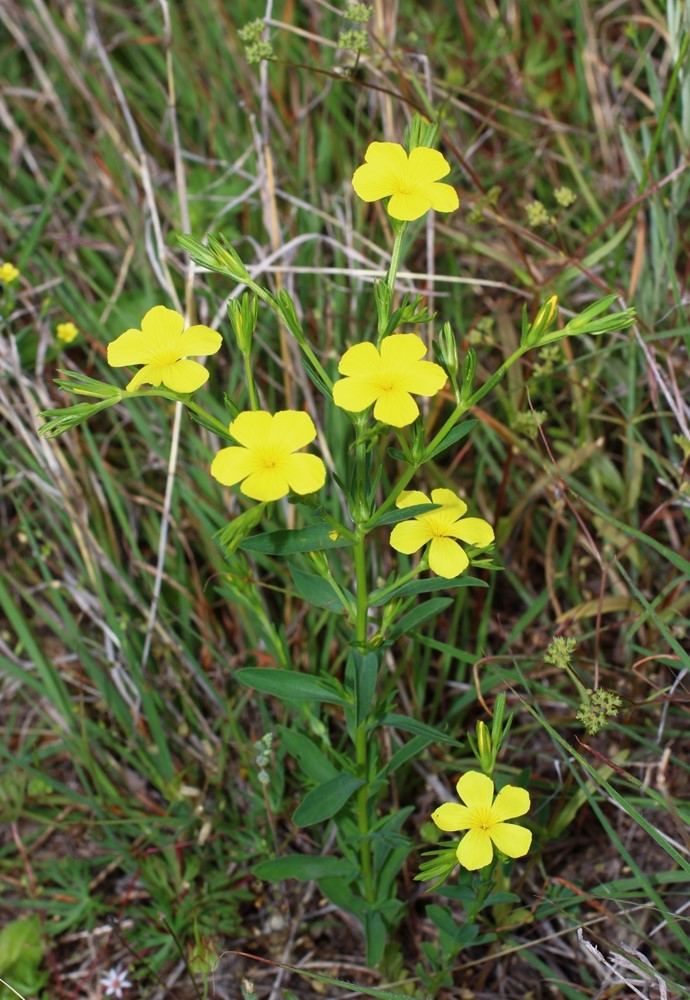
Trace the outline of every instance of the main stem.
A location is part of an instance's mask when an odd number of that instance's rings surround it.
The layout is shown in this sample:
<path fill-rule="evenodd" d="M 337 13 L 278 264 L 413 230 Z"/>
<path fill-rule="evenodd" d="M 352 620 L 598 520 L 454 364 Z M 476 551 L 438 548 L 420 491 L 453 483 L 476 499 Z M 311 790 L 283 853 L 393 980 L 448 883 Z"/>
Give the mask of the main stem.
<path fill-rule="evenodd" d="M 361 437 L 363 428 L 358 424 L 356 447 L 355 502 L 356 541 L 354 547 L 354 557 L 356 584 L 356 643 L 361 650 L 367 642 L 368 613 L 369 603 L 366 549 L 366 530 L 364 526 L 370 515 L 369 506 L 367 502 L 366 445 Z M 362 722 L 357 727 L 355 733 L 355 748 L 357 772 L 364 782 L 357 792 L 357 819 L 360 838 L 360 857 L 365 899 L 372 904 L 376 897 L 370 839 L 370 816 L 367 732 L 366 724 Z M 403 237 L 407 226 L 398 224 L 386 280 L 390 292 L 391 304 L 397 274 L 400 264 Z"/>
<path fill-rule="evenodd" d="M 365 897 L 368 902 L 374 902 L 375 896 L 370 839 L 370 822 L 367 739 L 367 728 L 363 721 L 357 727 L 355 733 L 355 748 L 357 772 L 364 782 L 357 792 L 357 820 L 360 837 L 360 857 Z M 369 601 L 368 590 L 366 548 L 366 531 L 357 523 L 354 550 L 354 563 L 356 582 L 356 641 L 359 648 L 363 647 L 367 640 L 368 606 Z M 355 485 L 358 522 L 366 519 L 366 445 L 359 439 L 356 444 L 356 481 Z"/>

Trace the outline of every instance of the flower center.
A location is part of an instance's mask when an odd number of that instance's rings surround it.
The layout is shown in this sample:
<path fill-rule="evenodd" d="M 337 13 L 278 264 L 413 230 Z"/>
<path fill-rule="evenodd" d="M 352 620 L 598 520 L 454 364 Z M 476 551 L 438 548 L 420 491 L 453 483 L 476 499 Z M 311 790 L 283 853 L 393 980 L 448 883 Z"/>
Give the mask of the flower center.
<path fill-rule="evenodd" d="M 167 367 L 176 363 L 180 358 L 179 352 L 174 349 L 170 348 L 157 351 L 150 363 L 158 367 Z"/>
<path fill-rule="evenodd" d="M 495 825 L 491 815 L 491 810 L 481 809 L 477 809 L 472 818 L 472 826 L 476 829 L 487 832 Z"/>
<path fill-rule="evenodd" d="M 422 516 L 426 524 L 426 526 L 432 538 L 442 538 L 447 537 L 447 521 L 434 515 L 439 512 L 432 512 Z"/>
<path fill-rule="evenodd" d="M 285 455 L 283 450 L 274 446 L 259 448 L 257 457 L 259 465 L 262 471 L 269 472 L 275 472 L 285 459 Z"/>

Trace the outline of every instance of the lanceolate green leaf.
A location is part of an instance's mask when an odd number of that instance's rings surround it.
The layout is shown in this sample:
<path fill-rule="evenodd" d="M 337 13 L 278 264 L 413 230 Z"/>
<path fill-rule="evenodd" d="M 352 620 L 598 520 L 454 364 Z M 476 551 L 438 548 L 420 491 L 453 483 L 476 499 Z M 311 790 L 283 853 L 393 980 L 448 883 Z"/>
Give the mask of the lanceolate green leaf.
<path fill-rule="evenodd" d="M 281 748 L 297 760 L 304 774 L 310 779 L 320 784 L 336 776 L 337 768 L 311 738 L 286 726 L 278 726 Z"/>
<path fill-rule="evenodd" d="M 431 512 L 439 508 L 440 504 L 427 503 L 429 504 L 419 504 L 389 512 L 374 520 L 367 524 L 367 530 L 374 526 L 391 525 L 414 518 L 418 515 Z"/>
<path fill-rule="evenodd" d="M 427 737 L 434 742 L 439 742 L 449 744 L 461 748 L 463 744 L 434 727 L 415 719 L 392 713 L 383 716 L 382 723 L 410 733 L 416 736 L 422 736 Z"/>
<path fill-rule="evenodd" d="M 302 599 L 313 606 L 336 611 L 341 611 L 346 609 L 343 596 L 327 578 L 314 574 L 309 574 L 291 565 L 290 571 L 296 590 Z"/>
<path fill-rule="evenodd" d="M 478 422 L 473 418 L 455 426 L 437 446 L 427 458 L 432 459 L 454 444 L 456 444 L 470 433 L 473 428 Z"/>
<path fill-rule="evenodd" d="M 300 827 L 306 827 L 329 819 L 337 813 L 346 803 L 358 788 L 364 784 L 364 780 L 351 774 L 340 774 L 307 793 L 293 815 L 293 822 Z"/>
<path fill-rule="evenodd" d="M 370 600 L 370 606 L 375 607 L 386 603 L 394 598 L 413 595 L 474 586 L 486 588 L 488 584 L 480 579 L 469 576 L 461 576 L 451 579 L 433 577 L 414 580 L 390 591 L 373 591 Z"/>
<path fill-rule="evenodd" d="M 244 668 L 237 671 L 234 676 L 243 684 L 263 693 L 288 701 L 312 701 L 343 705 L 348 704 L 348 699 L 340 684 L 335 680 L 310 676 L 293 671 L 270 668 Z"/>
<path fill-rule="evenodd" d="M 454 602 L 452 597 L 440 597 L 431 599 L 420 604 L 401 617 L 389 634 L 389 638 L 393 639 L 411 632 L 430 619 L 437 616 Z"/>
<path fill-rule="evenodd" d="M 353 543 L 343 534 L 334 539 L 330 537 L 333 533 L 333 529 L 327 524 L 308 525 L 298 530 L 278 530 L 255 535 L 243 541 L 241 547 L 247 551 L 258 552 L 276 555 L 283 555 L 346 547 Z"/>

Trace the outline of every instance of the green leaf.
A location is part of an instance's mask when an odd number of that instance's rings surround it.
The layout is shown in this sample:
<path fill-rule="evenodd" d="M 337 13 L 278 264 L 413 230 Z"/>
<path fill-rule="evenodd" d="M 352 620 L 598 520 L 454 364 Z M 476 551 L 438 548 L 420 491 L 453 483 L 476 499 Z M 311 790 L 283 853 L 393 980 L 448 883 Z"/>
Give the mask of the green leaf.
<path fill-rule="evenodd" d="M 393 773 L 411 758 L 415 757 L 430 745 L 436 742 L 436 737 L 418 735 L 396 750 L 380 773 L 380 777 L 384 778 Z"/>
<path fill-rule="evenodd" d="M 357 869 L 352 863 L 343 859 L 328 856 L 295 854 L 267 860 L 258 863 L 252 870 L 253 874 L 260 879 L 270 882 L 280 882 L 286 879 L 295 879 L 299 881 L 306 881 L 317 880 L 321 878 L 339 878 L 350 882 L 357 876 Z"/>
<path fill-rule="evenodd" d="M 353 695 L 355 711 L 355 726 L 359 727 L 368 715 L 375 694 L 379 664 L 379 657 L 372 650 L 364 653 L 356 649 L 351 649 L 348 655 L 345 676 Z"/>
<path fill-rule="evenodd" d="M 243 668 L 235 672 L 235 677 L 246 686 L 286 701 L 307 701 L 326 702 L 339 705 L 345 705 L 349 703 L 347 696 L 339 683 L 332 678 L 320 678 L 291 671 L 272 668 Z"/>
<path fill-rule="evenodd" d="M 6 973 L 19 963 L 38 966 L 43 956 L 43 946 L 40 920 L 38 916 L 17 919 L 7 924 L 0 932 L 0 974 Z"/>
<path fill-rule="evenodd" d="M 449 579 L 437 577 L 424 578 L 411 581 L 393 590 L 380 589 L 371 592 L 369 604 L 371 608 L 387 603 L 395 598 L 424 593 L 436 592 L 440 590 L 455 589 L 472 586 L 487 588 L 489 586 L 486 582 L 474 577 L 461 575 L 455 578 Z"/>
<path fill-rule="evenodd" d="M 412 519 L 421 514 L 428 513 L 439 508 L 441 504 L 435 504 L 431 503 L 425 504 L 418 504 L 386 513 L 377 518 L 368 522 L 366 526 L 368 530 L 375 525 L 378 526 L 390 524 L 395 524 L 402 521 Z"/>
<path fill-rule="evenodd" d="M 402 616 L 390 632 L 388 637 L 392 640 L 413 631 L 429 619 L 438 615 L 453 603 L 454 597 L 440 597 L 428 600 L 411 609 L 408 613 Z"/>
<path fill-rule="evenodd" d="M 368 909 L 364 915 L 364 928 L 366 948 L 366 963 L 371 968 L 377 968 L 381 962 L 387 941 L 387 935 L 385 923 L 380 913 Z"/>
<path fill-rule="evenodd" d="M 396 461 L 400 462 L 407 465 L 410 465 L 410 459 L 400 450 L 391 446 L 387 451 L 387 454 Z"/>
<path fill-rule="evenodd" d="M 340 536 L 334 540 L 329 537 L 334 532 L 330 526 L 325 524 L 310 525 L 296 530 L 281 530 L 268 532 L 256 535 L 244 542 L 241 547 L 245 550 L 276 555 L 281 555 L 317 551 L 328 549 L 346 547 L 352 545 L 352 541 L 344 536 Z"/>
<path fill-rule="evenodd" d="M 462 743 L 447 735 L 437 728 L 411 718 L 393 713 L 387 713 L 381 721 L 381 725 L 389 725 L 414 735 L 427 737 L 434 742 L 440 742 L 459 747 L 463 747 Z"/>
<path fill-rule="evenodd" d="M 446 436 L 426 458 L 426 462 L 432 459 L 467 436 L 478 422 L 474 417 L 453 427 Z"/>
<path fill-rule="evenodd" d="M 343 878 L 325 878 L 319 880 L 319 888 L 326 897 L 339 908 L 348 911 L 363 921 L 363 916 L 369 904 L 363 899 L 355 894 Z"/>
<path fill-rule="evenodd" d="M 335 611 L 341 611 L 346 609 L 341 596 L 328 579 L 318 575 L 310 574 L 291 566 L 290 571 L 297 592 L 302 599 L 313 606 Z"/>
<path fill-rule="evenodd" d="M 365 783 L 363 779 L 351 774 L 339 774 L 307 793 L 293 815 L 293 822 L 300 827 L 306 827 L 329 819 L 337 813 L 346 803 L 358 788 Z"/>
<path fill-rule="evenodd" d="M 521 903 L 521 898 L 514 893 L 506 891 L 502 891 L 491 894 L 482 904 L 481 909 L 491 906 L 504 904 L 517 903 Z"/>
<path fill-rule="evenodd" d="M 337 769 L 314 741 L 307 736 L 287 727 L 278 725 L 277 729 L 280 735 L 281 747 L 295 759 L 297 760 L 302 771 L 311 780 L 321 784 L 334 777 L 337 773 Z"/>

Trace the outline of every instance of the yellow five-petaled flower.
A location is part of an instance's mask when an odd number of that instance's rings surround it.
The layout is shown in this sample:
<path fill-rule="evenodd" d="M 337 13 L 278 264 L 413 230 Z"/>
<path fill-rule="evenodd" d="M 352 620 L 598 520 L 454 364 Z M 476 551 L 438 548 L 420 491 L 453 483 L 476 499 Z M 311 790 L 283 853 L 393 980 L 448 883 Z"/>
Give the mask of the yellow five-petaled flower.
<path fill-rule="evenodd" d="M 70 321 L 57 324 L 56 331 L 56 335 L 58 339 L 67 344 L 71 343 L 78 335 L 79 331 L 75 324 Z"/>
<path fill-rule="evenodd" d="M 387 211 L 390 216 L 401 221 L 414 221 L 431 209 L 443 212 L 455 211 L 459 205 L 458 195 L 451 185 L 437 182 L 449 173 L 450 165 L 439 151 L 423 146 L 412 149 L 409 156 L 400 144 L 388 142 L 373 142 L 368 147 L 365 156 L 365 163 L 355 170 L 352 180 L 353 187 L 358 196 L 369 203 L 389 196 Z"/>
<path fill-rule="evenodd" d="M 490 524 L 483 519 L 474 517 L 464 518 L 468 506 L 450 489 L 432 489 L 431 500 L 421 491 L 403 491 L 395 502 L 399 509 L 430 503 L 442 505 L 428 513 L 420 513 L 410 520 L 397 523 L 391 533 L 390 544 L 396 551 L 411 555 L 429 542 L 429 567 L 436 574 L 448 579 L 456 577 L 466 569 L 469 563 L 468 557 L 456 540 L 483 547 L 494 541 L 494 532 Z"/>
<path fill-rule="evenodd" d="M 351 412 L 361 412 L 374 403 L 374 417 L 384 423 L 397 427 L 410 425 L 419 414 L 419 408 L 411 394 L 430 397 L 436 394 L 445 384 L 447 377 L 443 369 L 435 363 L 422 360 L 427 350 L 423 342 L 416 334 L 393 334 L 383 339 L 379 352 L 373 343 L 367 342 L 355 345 L 346 351 L 339 364 L 338 371 L 346 377 L 335 382 L 333 389 L 333 399 L 337 406 Z"/>
<path fill-rule="evenodd" d="M 272 414 L 262 411 L 243 411 L 230 423 L 229 432 L 239 445 L 227 447 L 218 452 L 211 465 L 211 474 L 222 484 L 230 486 L 240 482 L 240 491 L 250 498 L 265 502 L 276 500 L 292 492 L 303 495 L 318 491 L 325 483 L 326 471 L 323 461 L 313 454 L 294 454 L 316 438 L 316 429 L 310 416 L 306 412 L 286 410 Z"/>
<path fill-rule="evenodd" d="M 532 833 L 525 828 L 505 821 L 524 815 L 530 809 L 530 797 L 526 789 L 506 784 L 494 799 L 494 783 L 488 776 L 476 771 L 464 773 L 457 783 L 457 792 L 464 805 L 445 803 L 435 810 L 430 818 L 444 832 L 468 831 L 459 843 L 456 854 L 460 864 L 470 870 L 481 869 L 492 862 L 494 847 L 510 858 L 519 858 L 527 854 L 531 845 Z"/>
<path fill-rule="evenodd" d="M 174 392 L 190 393 L 201 387 L 209 377 L 208 371 L 202 364 L 188 359 L 190 355 L 204 356 L 216 353 L 222 344 L 222 336 L 205 325 L 194 325 L 185 330 L 183 316 L 174 310 L 157 305 L 147 312 L 141 322 L 141 330 L 129 329 L 108 345 L 107 359 L 110 366 L 119 367 L 143 364 L 143 366 L 125 388 L 131 392 L 145 384 L 150 384 L 157 388 L 162 384 Z"/>
<path fill-rule="evenodd" d="M 0 283 L 8 285 L 14 281 L 20 275 L 20 271 L 10 262 L 5 262 L 0 265 Z"/>

